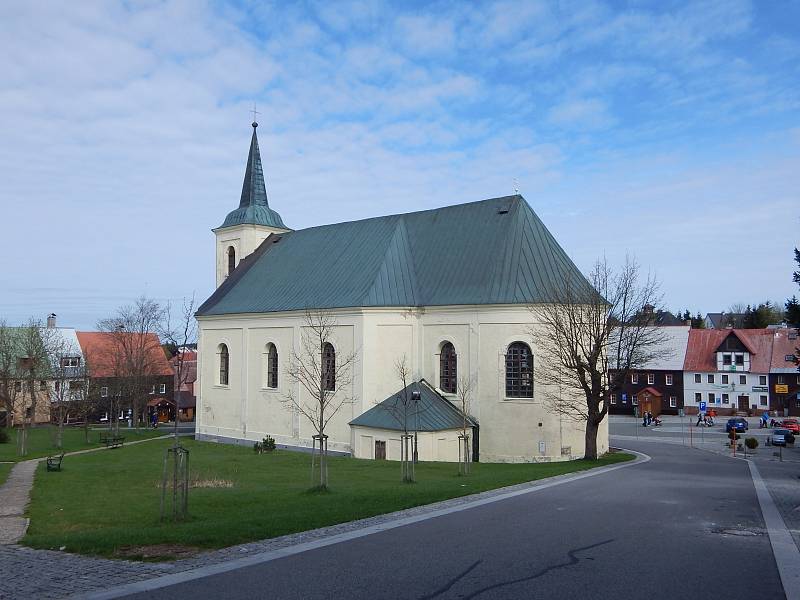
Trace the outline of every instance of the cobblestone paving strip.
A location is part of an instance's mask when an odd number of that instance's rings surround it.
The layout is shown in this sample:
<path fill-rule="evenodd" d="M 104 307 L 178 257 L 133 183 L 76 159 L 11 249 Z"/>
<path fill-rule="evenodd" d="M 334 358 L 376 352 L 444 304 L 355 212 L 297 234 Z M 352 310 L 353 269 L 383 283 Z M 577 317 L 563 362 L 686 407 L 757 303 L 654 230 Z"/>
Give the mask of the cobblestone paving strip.
<path fill-rule="evenodd" d="M 162 576 L 198 569 L 326 538 L 336 535 L 426 514 L 518 491 L 539 487 L 593 472 L 592 470 L 566 474 L 492 490 L 382 515 L 299 533 L 239 545 L 203 553 L 194 557 L 166 563 L 145 563 L 75 555 L 58 551 L 38 550 L 15 545 L 0 546 L 0 599 L 28 600 L 35 599 L 85 598 L 89 593 Z M 636 464 L 645 460 L 640 454 L 639 459 L 596 469 L 598 473 Z"/>

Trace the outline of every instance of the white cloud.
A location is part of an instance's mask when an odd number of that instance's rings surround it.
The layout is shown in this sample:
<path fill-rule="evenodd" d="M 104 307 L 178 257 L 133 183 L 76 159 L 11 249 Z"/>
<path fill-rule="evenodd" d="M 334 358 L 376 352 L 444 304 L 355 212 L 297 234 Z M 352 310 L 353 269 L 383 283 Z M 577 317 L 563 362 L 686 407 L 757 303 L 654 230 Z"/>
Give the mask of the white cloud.
<path fill-rule="evenodd" d="M 603 101 L 595 98 L 568 100 L 552 108 L 549 114 L 549 121 L 556 125 L 565 127 L 571 130 L 590 130 L 606 128 L 614 123 L 614 119 L 609 115 L 607 107 Z"/>
<path fill-rule="evenodd" d="M 258 101 L 260 141 L 271 203 L 293 227 L 431 207 L 511 193 L 514 179 L 566 248 L 581 260 L 595 256 L 607 228 L 635 232 L 610 237 L 613 252 L 632 242 L 647 249 L 642 262 L 659 263 L 671 275 L 670 286 L 688 288 L 669 252 L 684 259 L 683 249 L 651 251 L 636 207 L 686 205 L 736 201 L 736 216 L 743 224 L 751 215 L 760 232 L 784 224 L 784 218 L 758 217 L 758 205 L 747 202 L 771 188 L 768 206 L 788 213 L 796 200 L 797 144 L 768 137 L 798 124 L 784 122 L 798 101 L 791 62 L 760 62 L 757 55 L 725 46 L 733 40 L 751 40 L 752 16 L 747 4 L 692 5 L 670 13 L 646 6 L 614 11 L 604 4 L 579 1 L 571 5 L 519 2 L 437 5 L 420 10 L 376 2 L 285 4 L 206 5 L 188 1 L 142 4 L 82 3 L 0 3 L 0 204 L 6 225 L 0 245 L 0 266 L 8 284 L 0 293 L 0 315 L 22 320 L 28 312 L 73 314 L 86 328 L 124 299 L 146 292 L 161 297 L 208 293 L 213 285 L 211 231 L 237 203 L 250 134 L 250 106 Z M 734 132 L 744 115 L 751 120 L 736 140 L 718 144 L 706 125 Z M 739 149 L 753 146 L 753 162 L 764 177 L 751 176 Z M 672 240 L 663 218 L 654 225 L 661 239 Z M 711 261 L 715 245 L 704 240 L 701 252 Z M 736 167 L 722 168 L 719 163 L 738 156 Z M 621 215 L 625 218 L 605 223 L 603 215 Z M 709 157 L 691 154 L 707 145 Z M 798 40 L 774 42 L 789 49 Z M 767 173 L 782 184 L 770 188 Z"/>

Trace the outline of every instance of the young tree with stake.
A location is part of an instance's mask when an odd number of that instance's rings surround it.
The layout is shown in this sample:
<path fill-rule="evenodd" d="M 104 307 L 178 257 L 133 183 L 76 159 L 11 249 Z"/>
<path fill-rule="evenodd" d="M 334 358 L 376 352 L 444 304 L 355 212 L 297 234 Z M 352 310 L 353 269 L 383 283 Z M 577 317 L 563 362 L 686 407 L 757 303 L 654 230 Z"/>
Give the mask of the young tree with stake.
<path fill-rule="evenodd" d="M 315 463 L 315 453 L 319 452 L 319 490 L 326 490 L 328 485 L 327 464 L 327 442 L 326 427 L 343 406 L 352 403 L 352 379 L 356 353 L 341 355 L 335 352 L 335 331 L 337 324 L 334 314 L 323 310 L 307 310 L 304 317 L 304 324 L 301 330 L 299 350 L 292 350 L 286 372 L 290 385 L 282 401 L 288 410 L 299 413 L 311 424 L 315 432 L 314 445 L 319 444 L 319 449 L 312 452 L 312 479 Z"/>

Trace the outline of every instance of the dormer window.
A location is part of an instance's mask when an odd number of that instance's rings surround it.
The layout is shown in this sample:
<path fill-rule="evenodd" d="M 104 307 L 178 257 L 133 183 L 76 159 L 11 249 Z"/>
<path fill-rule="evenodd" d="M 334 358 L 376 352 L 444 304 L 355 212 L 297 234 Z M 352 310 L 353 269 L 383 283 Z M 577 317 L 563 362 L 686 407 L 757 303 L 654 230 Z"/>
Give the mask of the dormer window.
<path fill-rule="evenodd" d="M 723 365 L 728 366 L 732 364 L 732 359 L 731 354 L 723 354 Z"/>
<path fill-rule="evenodd" d="M 736 354 L 735 357 L 735 364 L 738 366 L 743 366 L 744 364 L 744 355 L 742 354 Z"/>

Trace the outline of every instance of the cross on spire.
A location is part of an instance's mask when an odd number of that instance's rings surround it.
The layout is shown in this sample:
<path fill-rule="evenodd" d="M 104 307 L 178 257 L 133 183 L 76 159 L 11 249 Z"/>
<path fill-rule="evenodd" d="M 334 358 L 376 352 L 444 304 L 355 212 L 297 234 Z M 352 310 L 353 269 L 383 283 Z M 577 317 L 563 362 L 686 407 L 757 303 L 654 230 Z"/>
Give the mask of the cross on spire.
<path fill-rule="evenodd" d="M 256 104 L 254 101 L 253 109 L 249 112 L 253 113 L 253 121 L 252 125 L 253 127 L 257 127 L 257 114 L 261 114 L 260 112 L 256 110 Z"/>

